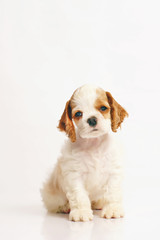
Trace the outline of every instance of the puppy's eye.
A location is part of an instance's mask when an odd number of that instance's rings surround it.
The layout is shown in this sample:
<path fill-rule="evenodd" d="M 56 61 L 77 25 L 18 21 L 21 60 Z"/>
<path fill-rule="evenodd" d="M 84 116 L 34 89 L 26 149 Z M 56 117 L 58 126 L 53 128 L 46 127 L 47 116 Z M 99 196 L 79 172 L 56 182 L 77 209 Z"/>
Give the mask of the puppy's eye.
<path fill-rule="evenodd" d="M 78 111 L 77 113 L 76 111 L 75 117 L 77 117 L 77 118 L 82 116 L 82 112 Z"/>
<path fill-rule="evenodd" d="M 101 105 L 100 110 L 103 111 L 107 110 L 107 107 L 103 106 L 102 107 Z"/>

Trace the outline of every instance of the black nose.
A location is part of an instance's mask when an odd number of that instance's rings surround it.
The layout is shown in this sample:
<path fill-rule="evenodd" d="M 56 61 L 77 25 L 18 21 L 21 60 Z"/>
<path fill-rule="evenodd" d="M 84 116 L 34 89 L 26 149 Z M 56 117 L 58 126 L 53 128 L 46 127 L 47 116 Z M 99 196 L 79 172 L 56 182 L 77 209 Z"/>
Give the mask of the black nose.
<path fill-rule="evenodd" d="M 97 125 L 97 118 L 96 117 L 92 117 L 88 119 L 87 122 L 89 125 L 93 127 Z"/>

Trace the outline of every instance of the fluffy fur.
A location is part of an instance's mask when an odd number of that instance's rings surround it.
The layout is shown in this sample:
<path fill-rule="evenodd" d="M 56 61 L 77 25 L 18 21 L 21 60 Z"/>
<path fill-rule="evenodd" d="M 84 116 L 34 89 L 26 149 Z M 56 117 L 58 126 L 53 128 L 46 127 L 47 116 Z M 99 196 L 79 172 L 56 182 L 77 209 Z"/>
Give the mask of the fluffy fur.
<path fill-rule="evenodd" d="M 124 215 L 122 204 L 122 191 L 121 186 L 123 174 L 123 166 L 120 146 L 116 140 L 114 134 L 111 132 L 116 132 L 118 127 L 120 127 L 124 119 L 128 115 L 123 107 L 117 103 L 110 93 L 99 88 L 88 85 L 84 85 L 76 90 L 73 94 L 71 98 L 66 104 L 65 109 L 59 122 L 59 128 L 61 131 L 65 131 L 69 138 L 65 143 L 63 149 L 62 147 L 61 155 L 57 162 L 53 172 L 44 185 L 41 191 L 43 201 L 49 212 L 62 212 L 69 213 L 69 219 L 75 221 L 88 221 L 93 219 L 93 209 L 102 209 L 101 216 L 105 218 L 118 218 Z M 94 123 L 89 125 L 90 120 L 94 117 L 97 121 Z M 76 114 L 77 112 L 82 114 Z"/>

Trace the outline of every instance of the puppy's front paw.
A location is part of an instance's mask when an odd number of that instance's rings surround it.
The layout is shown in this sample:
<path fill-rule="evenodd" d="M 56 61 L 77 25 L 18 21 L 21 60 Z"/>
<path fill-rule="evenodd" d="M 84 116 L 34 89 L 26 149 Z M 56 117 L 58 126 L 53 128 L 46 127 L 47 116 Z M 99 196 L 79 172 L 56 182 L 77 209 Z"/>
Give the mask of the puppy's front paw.
<path fill-rule="evenodd" d="M 109 204 L 104 207 L 101 214 L 101 217 L 109 219 L 112 218 L 119 218 L 124 216 L 124 212 L 123 208 L 121 204 L 111 203 L 113 204 Z"/>
<path fill-rule="evenodd" d="M 71 211 L 69 215 L 69 220 L 74 221 L 89 221 L 93 219 L 93 214 L 91 209 L 75 209 L 71 210 Z"/>

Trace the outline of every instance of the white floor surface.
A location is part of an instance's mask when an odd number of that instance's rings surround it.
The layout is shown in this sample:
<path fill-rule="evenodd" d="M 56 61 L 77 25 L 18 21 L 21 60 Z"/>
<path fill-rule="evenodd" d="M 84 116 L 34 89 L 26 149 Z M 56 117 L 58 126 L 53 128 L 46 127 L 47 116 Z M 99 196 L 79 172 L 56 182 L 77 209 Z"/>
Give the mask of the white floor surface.
<path fill-rule="evenodd" d="M 142 239 L 160 239 L 159 228 L 160 230 L 160 221 L 159 217 L 160 213 L 160 207 L 159 202 L 160 198 L 158 194 L 158 188 L 153 189 L 141 189 L 140 187 L 136 190 L 128 191 L 126 199 L 124 204 L 126 213 L 124 218 L 120 219 L 113 219 L 109 220 L 100 218 L 100 211 L 94 211 L 94 219 L 90 222 L 72 222 L 68 220 L 68 214 L 47 214 L 40 201 L 40 198 L 35 199 L 33 204 L 33 197 L 31 201 L 23 200 L 23 205 L 21 200 L 14 203 L 10 204 L 8 202 L 1 204 L 0 227 L 0 235 L 3 240 L 9 239 L 24 240 L 32 239 L 37 240 L 45 239 L 48 240 L 54 239 L 77 240 L 100 240 L 104 239 L 119 240 L 125 239 L 129 240 Z"/>

